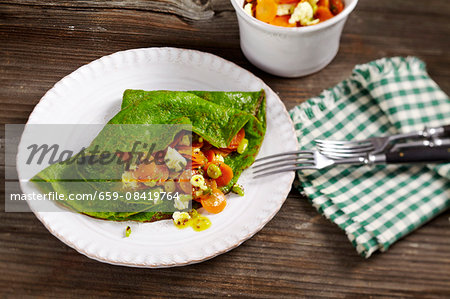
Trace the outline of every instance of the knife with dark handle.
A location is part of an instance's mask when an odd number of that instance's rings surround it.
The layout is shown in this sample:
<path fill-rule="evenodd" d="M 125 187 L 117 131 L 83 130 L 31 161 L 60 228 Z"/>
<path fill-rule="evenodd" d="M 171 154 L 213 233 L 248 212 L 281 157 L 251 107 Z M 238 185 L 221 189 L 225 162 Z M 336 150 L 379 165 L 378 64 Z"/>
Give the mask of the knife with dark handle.
<path fill-rule="evenodd" d="M 445 125 L 443 126 L 430 128 L 426 128 L 422 131 L 420 131 L 422 136 L 426 138 L 439 137 L 450 137 L 450 125 Z"/>
<path fill-rule="evenodd" d="M 382 153 L 373 155 L 369 155 L 369 160 L 373 163 L 379 164 L 383 164 L 416 163 L 441 163 L 450 162 L 450 145 L 444 145 L 442 146 L 433 146 L 435 147 L 424 146 L 404 148 L 398 151 L 390 151 L 386 153 Z"/>
<path fill-rule="evenodd" d="M 450 146 L 450 138 L 439 139 L 437 138 L 431 138 L 433 139 L 428 139 L 417 141 L 412 141 L 404 143 L 399 143 L 395 144 L 391 147 L 389 151 L 394 152 L 409 149 L 407 148 L 423 147 L 427 147 L 446 146 Z"/>

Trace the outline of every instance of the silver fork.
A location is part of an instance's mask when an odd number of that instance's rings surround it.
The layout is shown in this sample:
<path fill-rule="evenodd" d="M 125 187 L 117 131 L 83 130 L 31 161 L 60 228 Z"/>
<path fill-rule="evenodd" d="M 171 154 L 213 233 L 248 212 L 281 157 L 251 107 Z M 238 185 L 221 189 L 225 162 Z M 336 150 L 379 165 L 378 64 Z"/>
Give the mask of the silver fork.
<path fill-rule="evenodd" d="M 365 157 L 351 157 L 351 158 L 335 160 L 327 157 L 315 150 L 302 150 L 298 151 L 288 152 L 264 157 L 256 160 L 252 168 L 255 179 L 266 176 L 289 171 L 311 169 L 322 169 L 332 165 L 345 164 L 368 164 L 370 161 Z M 264 164 L 259 162 L 264 161 Z"/>
<path fill-rule="evenodd" d="M 316 146 L 321 153 L 331 158 L 346 158 L 358 156 L 369 153 L 376 154 L 383 152 L 395 141 L 411 138 L 425 138 L 430 139 L 442 136 L 450 136 L 450 125 L 432 128 L 424 128 L 424 130 L 408 133 L 391 135 L 389 136 L 368 138 L 363 140 L 341 141 L 319 140 L 315 140 Z"/>
<path fill-rule="evenodd" d="M 344 164 L 351 165 L 393 164 L 404 163 L 427 163 L 450 162 L 450 145 L 441 145 L 443 146 L 430 147 L 426 146 L 406 148 L 402 150 L 393 152 L 386 152 L 375 154 L 365 154 L 355 157 L 337 159 L 333 159 L 324 155 L 316 150 L 305 150 L 289 152 L 268 156 L 263 158 L 257 159 L 252 167 L 255 179 L 262 177 L 279 173 L 297 170 L 315 169 L 317 170 L 336 165 Z"/>

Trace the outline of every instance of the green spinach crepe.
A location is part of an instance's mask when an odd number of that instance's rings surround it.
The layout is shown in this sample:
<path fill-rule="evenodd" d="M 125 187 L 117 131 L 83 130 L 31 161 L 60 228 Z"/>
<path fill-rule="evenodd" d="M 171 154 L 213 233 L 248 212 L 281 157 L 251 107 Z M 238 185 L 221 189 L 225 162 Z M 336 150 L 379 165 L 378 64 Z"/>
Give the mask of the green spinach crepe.
<path fill-rule="evenodd" d="M 237 133 L 243 128 L 249 145 L 243 154 L 232 153 L 226 157 L 224 162 L 232 168 L 234 175 L 231 181 L 220 189 L 225 193 L 229 192 L 238 179 L 243 170 L 252 164 L 263 141 L 266 126 L 265 113 L 265 95 L 263 90 L 255 92 L 160 91 L 125 90 L 120 112 L 113 117 L 88 148 L 81 153 L 85 157 L 91 158 L 99 154 L 93 149 L 98 146 L 111 151 L 116 150 L 129 153 L 131 144 L 122 141 L 122 137 L 138 136 L 140 132 L 135 129 L 118 131 L 109 129 L 115 125 L 178 124 L 189 124 L 193 132 L 217 148 L 226 148 Z M 95 164 L 81 167 L 76 162 L 80 154 L 66 161 L 53 164 L 36 175 L 33 179 L 44 192 L 55 191 L 62 194 L 79 193 L 89 193 L 113 191 L 121 194 L 125 192 L 121 178 L 126 169 L 126 164 L 109 163 L 105 165 Z M 167 201 L 158 203 L 148 202 L 133 203 L 121 198 L 114 201 L 95 201 L 91 202 L 67 201 L 59 202 L 68 208 L 96 218 L 119 221 L 128 220 L 147 222 L 170 218 L 172 213 L 167 211 L 163 205 L 168 205 Z M 171 143 L 180 129 L 175 126 L 160 136 L 152 136 L 153 139 L 158 139 L 158 150 L 165 148 Z M 81 182 L 73 185 L 73 180 Z M 158 192 L 158 186 L 153 191 Z"/>

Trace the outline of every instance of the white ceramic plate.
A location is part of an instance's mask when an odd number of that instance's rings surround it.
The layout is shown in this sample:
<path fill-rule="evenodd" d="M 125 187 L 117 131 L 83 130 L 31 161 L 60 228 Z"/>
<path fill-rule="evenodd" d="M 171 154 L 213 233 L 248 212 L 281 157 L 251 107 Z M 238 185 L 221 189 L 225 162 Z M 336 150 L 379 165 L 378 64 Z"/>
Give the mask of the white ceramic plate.
<path fill-rule="evenodd" d="M 267 132 L 259 156 L 294 150 L 297 144 L 292 123 L 284 106 L 277 95 L 262 81 L 249 72 L 219 57 L 206 53 L 190 50 L 170 48 L 149 48 L 124 51 L 100 58 L 80 68 L 60 81 L 46 93 L 29 118 L 29 124 L 78 124 L 105 123 L 119 110 L 123 91 L 128 88 L 150 90 L 164 89 L 171 90 L 257 91 L 263 88 L 267 95 Z M 94 219 L 86 216 L 61 209 L 61 212 L 34 212 L 39 219 L 52 234 L 71 247 L 90 258 L 113 264 L 140 267 L 167 267 L 185 265 L 206 260 L 236 247 L 260 230 L 278 211 L 289 193 L 294 176 L 292 172 L 253 181 L 249 175 L 249 171 L 245 171 L 239 181 L 244 186 L 246 193 L 244 197 L 229 194 L 225 211 L 216 215 L 208 215 L 213 225 L 207 230 L 198 233 L 189 228 L 182 230 L 177 229 L 170 219 L 153 223 L 115 222 Z M 39 192 L 31 182 L 25 182 L 20 184 L 24 193 Z M 124 230 L 127 225 L 131 226 L 132 232 L 130 237 L 124 239 Z"/>

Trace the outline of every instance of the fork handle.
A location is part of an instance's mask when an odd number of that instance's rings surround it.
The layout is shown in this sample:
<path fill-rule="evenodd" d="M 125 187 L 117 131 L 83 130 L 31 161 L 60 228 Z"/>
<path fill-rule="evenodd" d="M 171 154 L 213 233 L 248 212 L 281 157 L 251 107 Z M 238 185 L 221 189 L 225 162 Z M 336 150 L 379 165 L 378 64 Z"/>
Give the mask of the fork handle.
<path fill-rule="evenodd" d="M 404 150 L 396 152 L 389 152 L 385 154 L 386 159 L 386 163 L 408 163 L 431 162 L 450 162 L 450 146 L 438 146 L 436 147 L 419 147 L 411 148 Z"/>

